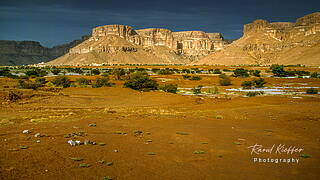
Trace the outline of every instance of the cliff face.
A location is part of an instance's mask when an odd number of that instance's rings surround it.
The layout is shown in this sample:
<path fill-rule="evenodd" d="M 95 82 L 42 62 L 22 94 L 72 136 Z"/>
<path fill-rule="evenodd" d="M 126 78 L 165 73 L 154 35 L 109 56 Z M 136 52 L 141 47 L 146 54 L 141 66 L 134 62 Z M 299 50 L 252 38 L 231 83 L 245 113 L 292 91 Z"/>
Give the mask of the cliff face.
<path fill-rule="evenodd" d="M 69 51 L 69 49 L 77 45 L 87 39 L 85 35 L 82 40 L 76 40 L 69 43 L 57 46 L 50 48 L 43 47 L 39 42 L 31 41 L 18 41 L 0 40 L 0 65 L 19 65 L 36 64 L 42 62 L 47 62 L 58 57 L 63 55 Z"/>
<path fill-rule="evenodd" d="M 320 12 L 310 14 L 298 19 L 295 23 L 289 22 L 274 22 L 270 23 L 265 20 L 256 20 L 249 24 L 244 25 L 244 36 L 231 44 L 220 52 L 214 53 L 198 61 L 197 64 L 270 64 L 274 63 L 289 64 L 296 64 L 319 65 L 320 53 L 319 45 L 320 41 Z"/>
<path fill-rule="evenodd" d="M 185 58 L 182 62 L 186 63 L 192 59 L 209 54 L 224 47 L 225 43 L 221 34 L 219 33 L 207 33 L 200 31 L 194 31 L 172 32 L 171 30 L 162 28 L 152 28 L 136 30 L 129 26 L 123 25 L 107 25 L 94 28 L 92 31 L 92 37 L 86 41 L 70 50 L 69 55 L 92 53 L 105 53 L 130 52 L 145 51 L 155 55 L 155 56 L 160 57 L 164 55 L 155 50 L 159 47 L 166 47 L 161 49 L 166 51 L 166 58 L 171 58 L 167 55 L 171 54 L 174 56 L 178 55 L 182 57 L 178 59 Z M 150 64 L 154 63 L 151 59 Z"/>

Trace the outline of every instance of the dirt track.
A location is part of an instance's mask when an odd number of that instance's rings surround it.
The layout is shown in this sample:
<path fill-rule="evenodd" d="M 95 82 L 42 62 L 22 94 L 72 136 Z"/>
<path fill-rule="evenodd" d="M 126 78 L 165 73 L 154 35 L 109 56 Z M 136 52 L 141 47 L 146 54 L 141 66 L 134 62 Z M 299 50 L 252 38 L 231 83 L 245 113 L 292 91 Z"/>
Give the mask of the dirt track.
<path fill-rule="evenodd" d="M 0 129 L 0 179 L 103 179 L 106 175 L 116 179 L 319 179 L 319 154 L 320 150 L 319 97 L 305 97 L 301 99 L 295 99 L 290 96 L 271 96 L 247 98 L 237 97 L 229 99 L 221 98 L 206 98 L 195 96 L 186 96 L 157 92 L 149 92 L 143 93 L 123 88 L 104 88 L 96 89 L 66 88 L 60 95 L 44 96 L 36 97 L 16 103 L 1 106 L 0 116 L 2 125 Z M 251 155 L 248 147 L 257 143 L 267 147 L 280 144 L 304 148 L 303 153 L 285 154 L 273 154 Z M 83 142 L 86 139 L 107 145 L 83 145 L 72 147 L 67 142 L 70 138 L 64 138 L 65 134 L 84 131 L 87 136 L 74 138 Z M 299 163 L 254 163 L 252 157 L 279 158 L 300 158 Z M 98 163 L 102 160 L 114 163 L 110 166 Z M 309 154 L 312 158 L 301 158 L 299 154 Z M 78 166 L 83 163 L 90 164 L 90 167 L 84 168 Z M 46 136 L 38 138 L 33 136 L 38 132 Z M 24 129 L 30 130 L 31 134 L 21 134 Z M 82 158 L 82 161 L 75 161 L 69 158 Z M 91 123 L 96 123 L 96 127 L 88 127 Z M 18 146 L 28 146 L 26 150 Z M 143 132 L 138 135 L 138 130 Z"/>

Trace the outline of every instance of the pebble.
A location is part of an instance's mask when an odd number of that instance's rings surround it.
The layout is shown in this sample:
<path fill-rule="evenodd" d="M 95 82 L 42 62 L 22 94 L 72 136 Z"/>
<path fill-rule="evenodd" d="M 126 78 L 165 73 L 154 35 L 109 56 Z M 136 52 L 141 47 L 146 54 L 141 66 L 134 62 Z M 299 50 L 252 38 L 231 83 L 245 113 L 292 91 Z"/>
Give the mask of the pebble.
<path fill-rule="evenodd" d="M 29 134 L 29 130 L 23 130 L 22 133 L 25 134 Z"/>
<path fill-rule="evenodd" d="M 68 142 L 71 146 L 75 146 L 80 145 L 81 142 L 79 140 L 73 141 L 74 140 L 69 140 Z"/>
<path fill-rule="evenodd" d="M 39 133 L 37 133 L 33 136 L 36 137 L 41 137 L 41 134 Z"/>

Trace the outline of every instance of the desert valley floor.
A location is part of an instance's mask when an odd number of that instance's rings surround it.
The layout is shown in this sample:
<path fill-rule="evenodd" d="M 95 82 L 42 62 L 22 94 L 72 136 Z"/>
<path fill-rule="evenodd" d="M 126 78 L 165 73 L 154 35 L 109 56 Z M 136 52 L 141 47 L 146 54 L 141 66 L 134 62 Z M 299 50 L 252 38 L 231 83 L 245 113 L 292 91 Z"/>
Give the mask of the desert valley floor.
<path fill-rule="evenodd" d="M 220 94 L 212 96 L 174 94 L 156 91 L 142 92 L 122 87 L 123 82 L 115 80 L 115 87 L 91 88 L 79 88 L 75 87 L 65 88 L 56 93 L 37 90 L 19 90 L 27 97 L 15 102 L 2 101 L 0 113 L 0 179 L 131 179 L 292 179 L 319 179 L 320 163 L 320 122 L 320 95 L 266 95 L 251 97 L 233 94 Z M 161 75 L 152 77 L 158 80 L 170 79 L 180 87 L 186 88 L 201 84 L 205 86 L 218 84 L 218 76 L 203 75 L 201 81 L 190 81 L 182 80 L 181 75 Z M 266 147 L 283 144 L 287 147 L 293 146 L 305 149 L 301 153 L 285 154 L 251 154 L 250 145 L 260 144 Z M 265 78 L 269 86 L 282 85 L 320 87 L 320 80 L 311 78 L 283 79 L 282 78 Z M 264 158 L 299 158 L 299 163 L 261 163 L 253 162 L 253 157 Z M 7 78 L 0 78 L 1 92 L 7 92 L 16 81 Z M 96 145 L 69 146 L 67 140 L 75 140 L 96 142 Z M 238 88 L 244 79 L 233 77 L 231 88 Z M 218 87 L 220 92 L 225 92 L 226 87 Z M 21 133 L 29 129 L 29 133 Z M 42 135 L 36 137 L 37 132 Z"/>

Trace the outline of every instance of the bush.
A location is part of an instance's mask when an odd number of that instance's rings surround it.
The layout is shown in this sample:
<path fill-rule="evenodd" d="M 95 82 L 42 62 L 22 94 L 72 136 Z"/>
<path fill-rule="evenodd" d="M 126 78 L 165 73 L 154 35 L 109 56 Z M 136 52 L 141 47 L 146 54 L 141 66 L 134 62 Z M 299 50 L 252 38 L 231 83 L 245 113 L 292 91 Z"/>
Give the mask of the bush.
<path fill-rule="evenodd" d="M 261 88 L 265 85 L 263 84 L 266 84 L 265 80 L 262 78 L 258 78 L 260 79 L 254 79 L 253 82 L 254 83 L 256 88 Z"/>
<path fill-rule="evenodd" d="M 95 75 L 99 75 L 100 73 L 101 72 L 97 69 L 94 69 L 90 72 Z"/>
<path fill-rule="evenodd" d="M 56 86 L 65 88 L 70 87 L 71 83 L 71 82 L 68 77 L 64 76 L 61 76 L 57 77 L 51 81 L 53 85 L 54 84 Z"/>
<path fill-rule="evenodd" d="M 110 82 L 109 83 L 109 78 L 104 77 L 102 78 L 98 78 L 96 79 L 94 84 L 92 86 L 93 88 L 108 87 L 112 86 L 114 84 Z"/>
<path fill-rule="evenodd" d="M 225 76 L 222 78 L 221 77 L 219 82 L 221 86 L 226 86 L 231 85 L 231 81 L 229 77 Z"/>
<path fill-rule="evenodd" d="M 124 75 L 126 75 L 126 73 L 124 69 L 120 68 L 116 68 L 112 70 L 112 74 L 113 74 L 116 80 L 121 80 Z"/>
<path fill-rule="evenodd" d="M 273 64 L 270 68 L 272 72 L 275 76 L 281 77 L 286 76 L 286 71 L 285 73 L 284 67 L 283 65 Z"/>
<path fill-rule="evenodd" d="M 319 74 L 317 72 L 313 72 L 310 76 L 313 78 L 318 78 L 319 76 Z"/>
<path fill-rule="evenodd" d="M 40 85 L 42 85 L 46 83 L 47 82 L 45 78 L 37 77 L 39 78 L 36 78 L 35 82 Z"/>
<path fill-rule="evenodd" d="M 221 73 L 220 69 L 215 69 L 213 72 L 213 74 L 221 74 L 222 72 Z"/>
<path fill-rule="evenodd" d="M 164 68 L 166 69 L 160 69 L 158 72 L 158 74 L 162 75 L 173 74 L 174 74 L 174 71 L 168 68 Z"/>
<path fill-rule="evenodd" d="M 208 88 L 207 93 L 212 94 L 219 94 L 219 90 L 215 85 L 214 89 L 209 89 Z"/>
<path fill-rule="evenodd" d="M 318 90 L 314 88 L 310 88 L 306 90 L 306 94 L 318 94 Z"/>
<path fill-rule="evenodd" d="M 259 95 L 263 95 L 265 93 L 262 91 L 250 91 L 252 92 L 247 92 L 246 96 L 251 97 Z"/>
<path fill-rule="evenodd" d="M 201 85 L 198 86 L 193 88 L 192 89 L 193 94 L 201 94 L 201 90 L 203 86 Z"/>
<path fill-rule="evenodd" d="M 55 75 L 57 75 L 62 71 L 60 69 L 54 69 L 50 71 Z"/>
<path fill-rule="evenodd" d="M 34 82 L 27 80 L 28 81 L 23 80 L 19 80 L 18 88 L 23 89 L 32 89 L 36 90 L 40 85 L 35 82 Z"/>
<path fill-rule="evenodd" d="M 191 76 L 189 75 L 182 75 L 183 79 L 187 80 L 191 78 Z"/>
<path fill-rule="evenodd" d="M 192 80 L 201 80 L 201 77 L 199 76 L 193 76 L 189 79 Z"/>
<path fill-rule="evenodd" d="M 158 88 L 158 83 L 154 80 L 150 79 L 149 75 L 145 72 L 137 72 L 132 74 L 131 74 L 128 80 L 124 83 L 124 87 L 131 88 L 131 89 L 144 91 L 155 90 Z"/>
<path fill-rule="evenodd" d="M 238 77 L 249 77 L 248 70 L 246 70 L 242 68 L 236 68 L 238 69 L 234 70 L 234 72 L 233 76 Z"/>
<path fill-rule="evenodd" d="M 28 77 L 32 76 L 36 77 L 40 74 L 38 72 L 34 70 L 29 70 L 31 71 L 27 71 L 25 72 L 26 76 L 30 76 Z"/>
<path fill-rule="evenodd" d="M 89 80 L 85 78 L 79 78 L 75 81 L 80 85 L 89 85 L 90 84 L 90 80 Z"/>
<path fill-rule="evenodd" d="M 251 81 L 243 81 L 241 85 L 243 88 L 244 89 L 251 89 L 253 85 L 253 82 Z"/>
<path fill-rule="evenodd" d="M 177 91 L 177 85 L 173 84 L 165 84 L 167 85 L 160 86 L 160 88 L 159 89 L 165 92 L 176 93 Z"/>
<path fill-rule="evenodd" d="M 220 78 L 224 78 L 228 76 L 224 73 L 220 74 L 218 77 Z"/>
<path fill-rule="evenodd" d="M 260 77 L 261 75 L 260 76 L 261 71 L 259 70 L 252 70 L 251 72 L 250 70 L 250 75 L 257 76 L 255 77 Z"/>

